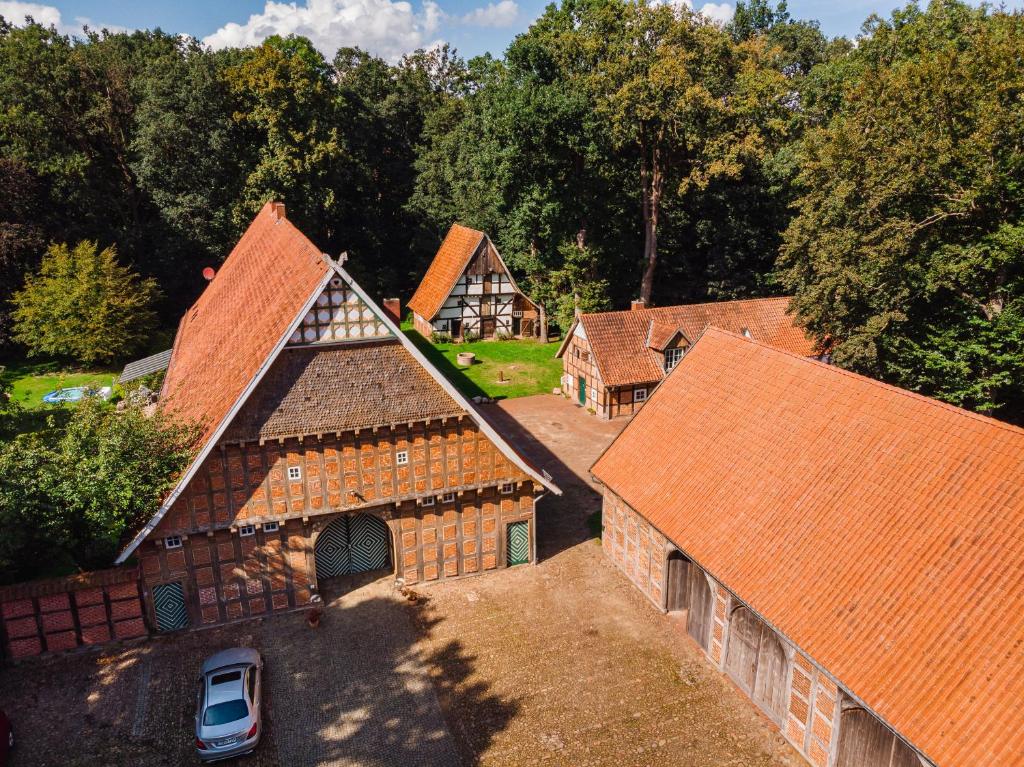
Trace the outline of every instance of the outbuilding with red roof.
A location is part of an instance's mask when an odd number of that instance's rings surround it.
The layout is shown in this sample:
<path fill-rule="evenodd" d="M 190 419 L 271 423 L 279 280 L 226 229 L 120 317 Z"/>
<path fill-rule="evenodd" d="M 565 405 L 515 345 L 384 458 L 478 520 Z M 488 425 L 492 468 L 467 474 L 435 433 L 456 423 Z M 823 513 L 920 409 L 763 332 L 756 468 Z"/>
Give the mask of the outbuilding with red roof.
<path fill-rule="evenodd" d="M 1024 764 L 1024 617 L 1024 430 L 718 329 L 708 328 L 591 470 L 603 487 L 603 546 L 608 556 L 659 609 L 678 613 L 686 631 L 717 667 L 729 675 L 816 767 L 901 767 Z"/>

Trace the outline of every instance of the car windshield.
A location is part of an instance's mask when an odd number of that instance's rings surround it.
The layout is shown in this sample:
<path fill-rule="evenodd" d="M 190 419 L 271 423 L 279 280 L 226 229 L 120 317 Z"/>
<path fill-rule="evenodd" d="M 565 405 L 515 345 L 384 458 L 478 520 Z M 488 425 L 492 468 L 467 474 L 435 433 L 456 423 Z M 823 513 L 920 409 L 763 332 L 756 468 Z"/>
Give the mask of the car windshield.
<path fill-rule="evenodd" d="M 211 706 L 207 709 L 204 718 L 204 725 L 209 726 L 214 726 L 221 725 L 240 720 L 248 716 L 248 708 L 244 700 L 238 699 L 229 701 L 218 703 Z"/>

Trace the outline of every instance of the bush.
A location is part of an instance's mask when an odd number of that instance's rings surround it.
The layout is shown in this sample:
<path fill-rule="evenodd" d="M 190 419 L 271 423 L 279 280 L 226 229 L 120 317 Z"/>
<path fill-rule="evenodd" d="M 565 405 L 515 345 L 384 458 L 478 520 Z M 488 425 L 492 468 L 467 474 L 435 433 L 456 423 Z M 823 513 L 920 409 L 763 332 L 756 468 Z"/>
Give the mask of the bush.
<path fill-rule="evenodd" d="M 141 278 L 131 270 L 117 263 L 114 246 L 99 251 L 96 242 L 82 241 L 71 250 L 67 245 L 51 245 L 44 256 L 39 272 L 27 275 L 25 286 L 13 296 L 14 339 L 27 347 L 30 355 L 53 355 L 87 364 L 108 363 L 125 357 L 144 345 L 157 321 L 152 306 L 160 294 L 154 280 Z"/>
<path fill-rule="evenodd" d="M 191 457 L 195 430 L 175 424 L 158 414 L 147 418 L 137 406 L 118 411 L 106 403 L 86 398 L 75 407 L 64 427 L 51 418 L 47 432 L 23 434 L 0 446 L 0 529 L 7 531 L 0 539 L 0 580 L 13 581 L 50 573 L 55 560 L 83 570 L 110 565 L 126 533 L 135 531 L 153 513 Z"/>
<path fill-rule="evenodd" d="M 452 337 L 450 333 L 442 331 L 432 331 L 430 339 L 433 344 L 448 344 L 452 343 Z"/>
<path fill-rule="evenodd" d="M 478 332 L 470 330 L 466 330 L 463 334 L 463 342 L 468 343 L 474 342 L 480 340 L 481 336 Z"/>
<path fill-rule="evenodd" d="M 496 339 L 502 341 L 507 341 L 512 340 L 515 338 L 510 331 L 501 330 L 496 332 Z"/>

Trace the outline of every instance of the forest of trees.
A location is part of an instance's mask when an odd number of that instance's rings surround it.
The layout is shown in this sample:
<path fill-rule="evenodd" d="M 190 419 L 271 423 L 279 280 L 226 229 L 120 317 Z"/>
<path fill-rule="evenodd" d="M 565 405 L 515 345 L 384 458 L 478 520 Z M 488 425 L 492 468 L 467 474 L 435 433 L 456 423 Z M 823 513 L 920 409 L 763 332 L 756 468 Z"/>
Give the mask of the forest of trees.
<path fill-rule="evenodd" d="M 488 231 L 524 286 L 563 330 L 575 311 L 623 308 L 637 295 L 659 304 L 793 293 L 800 319 L 830 349 L 837 364 L 998 417 L 1024 422 L 1024 15 L 946 0 L 867 20 L 858 40 L 827 39 L 813 21 L 798 20 L 764 0 L 739 3 L 733 21 L 724 28 L 677 6 L 609 0 L 562 0 L 513 41 L 503 56 L 463 60 L 448 47 L 416 52 L 394 65 L 356 49 L 340 49 L 329 61 L 304 38 L 271 38 L 258 47 L 210 51 L 197 42 L 161 32 L 95 33 L 77 41 L 23 20 L 0 20 L 0 342 L 5 355 L 22 355 L 12 331 L 12 298 L 51 246 L 89 241 L 159 287 L 158 322 L 168 330 L 203 288 L 201 269 L 221 263 L 254 213 L 269 197 L 286 201 L 290 217 L 325 251 L 350 253 L 349 266 L 371 294 L 409 297 L 447 227 L 455 220 Z"/>

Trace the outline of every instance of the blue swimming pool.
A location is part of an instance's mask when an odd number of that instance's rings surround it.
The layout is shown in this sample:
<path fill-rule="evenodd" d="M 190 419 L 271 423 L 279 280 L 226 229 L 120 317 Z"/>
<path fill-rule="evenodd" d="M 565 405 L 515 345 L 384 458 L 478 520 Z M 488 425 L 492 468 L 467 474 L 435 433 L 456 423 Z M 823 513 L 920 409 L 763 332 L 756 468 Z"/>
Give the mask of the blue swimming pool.
<path fill-rule="evenodd" d="M 70 388 L 64 388 L 49 392 L 42 397 L 43 401 L 50 404 L 64 402 L 76 402 L 82 399 L 86 395 L 87 387 L 72 387 Z"/>

